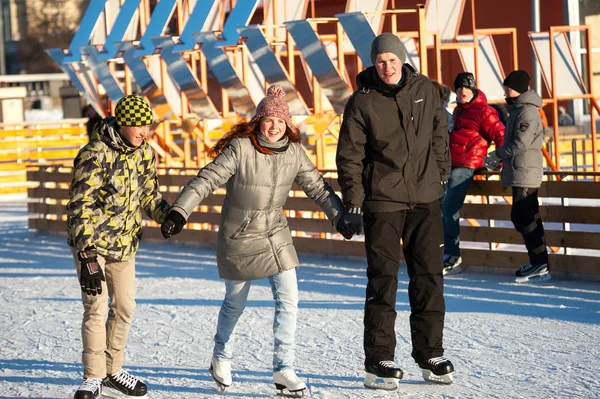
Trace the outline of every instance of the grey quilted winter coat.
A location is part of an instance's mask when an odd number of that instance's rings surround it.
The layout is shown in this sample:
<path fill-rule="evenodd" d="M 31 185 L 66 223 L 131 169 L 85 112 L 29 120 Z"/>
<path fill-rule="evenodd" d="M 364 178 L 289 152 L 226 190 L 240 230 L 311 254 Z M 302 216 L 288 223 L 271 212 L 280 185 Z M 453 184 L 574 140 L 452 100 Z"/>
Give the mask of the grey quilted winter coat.
<path fill-rule="evenodd" d="M 540 187 L 543 176 L 543 156 L 541 151 L 543 143 L 543 127 L 541 117 L 538 110 L 542 105 L 542 100 L 534 90 L 529 90 L 519 96 L 511 110 L 506 126 L 503 146 L 497 149 L 496 153 L 503 161 L 503 166 L 501 174 L 502 184 L 506 186 L 536 188 Z"/>
<path fill-rule="evenodd" d="M 190 180 L 176 200 L 172 208 L 188 219 L 194 208 L 215 189 L 226 182 L 226 196 L 223 205 L 217 242 L 217 261 L 220 278 L 231 280 L 253 280 L 273 275 L 298 267 L 299 263 L 283 208 L 293 183 L 297 183 L 323 210 L 331 221 L 344 210 L 341 200 L 324 180 L 299 143 L 290 143 L 286 151 L 269 155 L 258 152 L 248 138 L 232 140 L 214 160 L 199 171 L 198 175 Z"/>

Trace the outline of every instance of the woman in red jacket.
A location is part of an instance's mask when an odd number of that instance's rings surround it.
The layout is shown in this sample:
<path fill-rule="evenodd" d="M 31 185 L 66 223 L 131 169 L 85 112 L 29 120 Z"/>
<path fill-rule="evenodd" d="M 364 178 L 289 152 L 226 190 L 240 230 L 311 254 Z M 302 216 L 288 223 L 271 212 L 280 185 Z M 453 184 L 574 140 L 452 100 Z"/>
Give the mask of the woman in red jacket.
<path fill-rule="evenodd" d="M 475 79 L 472 73 L 465 72 L 457 74 L 454 84 L 457 99 L 457 106 L 454 111 L 453 116 L 454 125 L 450 135 L 450 146 L 452 169 L 446 195 L 443 200 L 442 207 L 445 242 L 444 257 L 444 275 L 460 273 L 462 260 L 460 255 L 459 238 L 460 227 L 459 222 L 459 213 L 476 170 L 484 167 L 482 157 L 486 157 L 491 141 L 495 144 L 496 148 L 502 146 L 505 126 L 500 121 L 496 110 L 489 105 L 483 92 L 477 89 Z"/>

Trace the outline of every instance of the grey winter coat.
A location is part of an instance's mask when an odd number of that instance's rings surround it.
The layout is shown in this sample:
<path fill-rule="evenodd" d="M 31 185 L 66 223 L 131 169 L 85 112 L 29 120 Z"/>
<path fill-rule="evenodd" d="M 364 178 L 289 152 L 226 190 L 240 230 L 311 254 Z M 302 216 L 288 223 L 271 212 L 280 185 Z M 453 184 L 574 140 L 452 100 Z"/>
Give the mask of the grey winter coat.
<path fill-rule="evenodd" d="M 543 156 L 541 151 L 543 143 L 543 124 L 538 110 L 542 105 L 542 98 L 533 90 L 529 90 L 518 97 L 510 112 L 505 131 L 503 146 L 497 149 L 496 154 L 503 160 L 503 166 L 501 174 L 502 184 L 506 186 L 537 188 L 541 185 L 543 174 Z"/>
<path fill-rule="evenodd" d="M 299 263 L 283 208 L 293 183 L 297 183 L 323 210 L 331 221 L 344 211 L 341 200 L 324 180 L 299 143 L 290 143 L 286 150 L 269 155 L 258 152 L 248 138 L 232 140 L 214 160 L 199 171 L 198 175 L 190 180 L 176 200 L 171 209 L 180 213 L 187 220 L 199 203 L 218 187 L 226 182 L 226 196 L 223 204 L 217 242 L 217 261 L 220 278 L 231 280 L 254 280 L 277 274 L 298 267 Z"/>

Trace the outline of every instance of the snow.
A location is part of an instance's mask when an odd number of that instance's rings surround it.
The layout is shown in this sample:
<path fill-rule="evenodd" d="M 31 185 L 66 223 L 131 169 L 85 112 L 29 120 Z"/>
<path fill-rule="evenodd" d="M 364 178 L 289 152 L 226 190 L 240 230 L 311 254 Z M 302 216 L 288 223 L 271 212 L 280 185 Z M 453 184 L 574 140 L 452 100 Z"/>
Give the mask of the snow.
<path fill-rule="evenodd" d="M 399 279 L 396 360 L 406 372 L 397 392 L 371 391 L 363 387 L 362 319 L 365 284 L 365 262 L 361 259 L 301 255 L 302 267 L 297 271 L 301 293 L 297 335 L 296 368 L 308 386 L 307 396 L 314 398 L 585 398 L 600 397 L 600 387 L 596 374 L 600 364 L 600 284 L 591 282 L 554 280 L 538 285 L 516 285 L 508 275 L 465 273 L 447 278 L 445 287 L 447 308 L 445 335 L 446 354 L 455 364 L 454 384 L 445 387 L 422 381 L 420 370 L 410 357 L 409 312 L 406 268 L 401 268 Z M 234 385 L 223 394 L 217 391 L 207 371 L 219 307 L 224 293 L 224 283 L 218 278 L 214 248 L 161 242 L 144 242 L 137 256 L 137 307 L 125 355 L 126 369 L 148 382 L 150 398 L 268 398 L 276 395 L 272 380 L 272 296 L 267 281 L 258 281 L 251 290 L 248 305 L 238 324 L 233 366 Z M 82 379 L 80 325 L 82 312 L 79 290 L 65 236 L 34 233 L 27 229 L 26 200 L 12 197 L 0 202 L 0 397 L 71 398 Z"/>
<path fill-rule="evenodd" d="M 63 109 L 31 109 L 25 111 L 25 121 L 28 122 L 58 121 L 63 119 Z"/>

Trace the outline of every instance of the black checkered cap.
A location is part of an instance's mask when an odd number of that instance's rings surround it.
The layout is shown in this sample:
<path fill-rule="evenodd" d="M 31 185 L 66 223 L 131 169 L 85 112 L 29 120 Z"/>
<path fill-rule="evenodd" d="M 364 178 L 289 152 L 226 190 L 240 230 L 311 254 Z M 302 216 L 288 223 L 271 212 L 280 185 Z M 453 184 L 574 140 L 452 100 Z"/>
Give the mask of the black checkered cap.
<path fill-rule="evenodd" d="M 136 95 L 128 95 L 119 100 L 115 108 L 115 117 L 119 126 L 144 126 L 152 124 L 154 117 L 153 112 L 149 104 L 143 97 Z"/>

